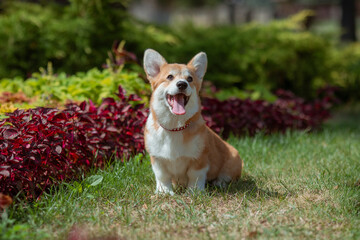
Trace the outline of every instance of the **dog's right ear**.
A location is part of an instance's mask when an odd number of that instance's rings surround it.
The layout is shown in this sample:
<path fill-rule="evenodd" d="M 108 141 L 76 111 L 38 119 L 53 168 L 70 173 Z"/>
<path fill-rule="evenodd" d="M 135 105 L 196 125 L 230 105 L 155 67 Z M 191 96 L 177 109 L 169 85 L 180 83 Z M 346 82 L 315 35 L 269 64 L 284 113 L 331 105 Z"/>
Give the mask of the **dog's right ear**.
<path fill-rule="evenodd" d="M 149 80 L 150 81 L 158 75 L 162 66 L 167 63 L 165 59 L 156 51 L 152 49 L 147 49 L 144 54 L 144 69 L 146 73 Z"/>

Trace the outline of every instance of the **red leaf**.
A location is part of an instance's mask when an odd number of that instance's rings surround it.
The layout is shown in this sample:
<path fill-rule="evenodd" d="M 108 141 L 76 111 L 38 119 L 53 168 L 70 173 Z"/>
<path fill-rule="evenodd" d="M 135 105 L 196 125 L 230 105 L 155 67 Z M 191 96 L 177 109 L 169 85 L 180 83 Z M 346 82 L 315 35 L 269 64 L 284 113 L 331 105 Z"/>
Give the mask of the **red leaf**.
<path fill-rule="evenodd" d="M 6 129 L 3 133 L 3 138 L 6 139 L 12 139 L 16 138 L 19 134 L 17 130 L 13 129 Z"/>

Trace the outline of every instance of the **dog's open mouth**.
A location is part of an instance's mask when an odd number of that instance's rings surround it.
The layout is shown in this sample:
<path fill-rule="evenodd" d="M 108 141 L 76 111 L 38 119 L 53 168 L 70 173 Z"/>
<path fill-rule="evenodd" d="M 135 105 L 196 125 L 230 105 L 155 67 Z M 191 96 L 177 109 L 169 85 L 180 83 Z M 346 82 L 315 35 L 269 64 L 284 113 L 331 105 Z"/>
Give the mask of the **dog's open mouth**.
<path fill-rule="evenodd" d="M 170 106 L 173 113 L 177 115 L 184 115 L 186 112 L 185 107 L 188 102 L 190 97 L 186 96 L 185 94 L 179 93 L 180 94 L 172 95 L 167 94 L 167 101 Z"/>

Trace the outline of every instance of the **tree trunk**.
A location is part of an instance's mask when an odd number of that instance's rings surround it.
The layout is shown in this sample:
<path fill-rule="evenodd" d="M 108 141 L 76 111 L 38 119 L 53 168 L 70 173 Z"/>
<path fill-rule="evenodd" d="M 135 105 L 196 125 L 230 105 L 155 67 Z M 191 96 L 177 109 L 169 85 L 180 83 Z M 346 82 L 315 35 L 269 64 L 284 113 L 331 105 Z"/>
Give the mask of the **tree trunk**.
<path fill-rule="evenodd" d="M 341 0 L 341 6 L 342 12 L 341 23 L 342 31 L 341 40 L 345 42 L 352 42 L 356 41 L 356 9 L 355 0 Z"/>
<path fill-rule="evenodd" d="M 236 21 L 236 4 L 235 0 L 230 0 L 227 2 L 229 13 L 229 20 L 230 24 L 235 25 Z"/>

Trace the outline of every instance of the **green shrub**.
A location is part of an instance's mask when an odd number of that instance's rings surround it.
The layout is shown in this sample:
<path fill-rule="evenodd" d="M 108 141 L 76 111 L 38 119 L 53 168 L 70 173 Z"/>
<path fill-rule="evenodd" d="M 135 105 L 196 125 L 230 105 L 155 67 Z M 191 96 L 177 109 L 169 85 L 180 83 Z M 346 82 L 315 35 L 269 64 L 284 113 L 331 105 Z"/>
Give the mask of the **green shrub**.
<path fill-rule="evenodd" d="M 216 98 L 222 101 L 226 100 L 230 98 L 238 98 L 243 100 L 248 99 L 250 99 L 254 101 L 257 100 L 264 100 L 271 103 L 277 100 L 277 99 L 276 95 L 272 94 L 267 88 L 259 84 L 257 85 L 249 85 L 246 90 L 235 88 L 221 89 L 217 92 L 211 95 Z"/>
<path fill-rule="evenodd" d="M 208 56 L 208 69 L 205 78 L 220 87 L 230 87 L 247 88 L 252 85 L 261 85 L 273 90 L 279 88 L 289 89 L 302 96 L 311 96 L 318 85 L 328 80 L 330 76 L 329 71 L 330 66 L 329 61 L 331 54 L 330 50 L 333 46 L 326 40 L 309 32 L 302 30 L 302 22 L 309 12 L 303 12 L 287 20 L 274 21 L 266 25 L 254 23 L 238 26 L 219 26 L 208 28 L 199 28 L 189 24 L 185 26 L 173 28 L 173 40 L 168 43 L 156 43 L 149 41 L 143 36 L 139 40 L 136 34 L 125 38 L 131 50 L 141 54 L 144 49 L 149 47 L 157 49 L 170 62 L 186 62 L 199 51 L 205 51 Z M 137 41 L 138 45 L 132 48 Z"/>
<path fill-rule="evenodd" d="M 360 82 L 360 45 L 353 45 L 343 48 L 339 47 L 333 38 L 329 38 L 322 34 L 316 34 L 302 29 L 305 18 L 313 13 L 309 11 L 304 11 L 287 19 L 274 21 L 267 24 L 252 23 L 239 26 L 218 26 L 202 28 L 189 24 L 183 26 L 154 28 L 154 26 L 134 21 L 124 21 L 123 28 L 127 34 L 122 36 L 127 42 L 126 49 L 135 52 L 137 56 L 142 56 L 145 48 L 153 48 L 160 52 L 169 62 L 188 62 L 198 51 L 205 51 L 208 56 L 208 69 L 205 78 L 223 90 L 214 95 L 223 100 L 232 95 L 241 98 L 264 99 L 268 101 L 273 101 L 275 97 L 268 92 L 281 88 L 291 90 L 296 94 L 310 99 L 316 95 L 316 90 L 329 84 L 340 86 L 343 90 L 343 99 L 352 98 L 358 98 Z"/>
<path fill-rule="evenodd" d="M 22 76 L 26 76 L 33 72 L 38 71 L 40 66 L 45 66 L 49 61 L 53 63 L 57 70 L 69 73 L 74 73 L 80 71 L 84 71 L 90 68 L 101 65 L 106 57 L 107 52 L 115 39 L 121 39 L 122 33 L 121 28 L 122 22 L 126 15 L 122 7 L 116 7 L 115 4 L 123 4 L 127 0 L 70 0 L 71 4 L 65 7 L 49 4 L 43 6 L 39 4 L 35 4 L 13 1 L 8 1 L 3 5 L 4 11 L 0 16 L 0 58 L 3 59 L 0 64 L 0 78 L 7 77 Z"/>
<path fill-rule="evenodd" d="M 103 98 L 110 97 L 114 97 L 119 85 L 120 85 L 126 90 L 128 94 L 135 93 L 143 98 L 144 102 L 148 102 L 150 93 L 150 85 L 140 78 L 137 73 L 124 70 L 114 72 L 110 69 L 102 70 L 92 69 L 85 73 L 81 72 L 71 76 L 67 76 L 64 72 L 57 75 L 52 74 L 51 67 L 48 67 L 48 71 L 42 70 L 42 72 L 33 74 L 33 76 L 25 81 L 21 78 L 7 79 L 2 79 L 0 82 L 0 88 L 2 91 L 17 92 L 21 91 L 28 97 L 39 96 L 39 102 L 34 104 L 42 107 L 48 101 L 54 101 L 62 103 L 66 103 L 68 100 L 77 101 L 84 101 L 90 99 L 96 103 L 100 103 Z"/>
<path fill-rule="evenodd" d="M 347 46 L 340 50 L 334 51 L 334 55 L 333 59 L 334 63 L 334 70 L 332 71 L 333 77 L 332 76 L 333 81 L 332 84 L 341 87 L 342 99 L 348 100 L 353 99 L 360 99 L 360 43 L 355 43 L 357 44 L 352 44 Z"/>
<path fill-rule="evenodd" d="M 251 23 L 240 26 L 217 26 L 204 28 L 188 25 L 171 27 L 146 24 L 128 17 L 125 11 L 126 0 L 73 0 L 63 8 L 52 4 L 43 5 L 7 1 L 4 12 L 0 16 L 0 58 L 5 60 L 0 62 L 0 77 L 26 76 L 51 62 L 58 71 L 70 74 L 100 66 L 104 63 L 108 51 L 115 40 L 126 40 L 126 49 L 135 53 L 141 59 L 146 48 L 155 48 L 170 62 L 188 62 L 198 51 L 206 51 L 209 61 L 208 70 L 205 78 L 221 88 L 230 88 L 235 87 L 242 90 L 255 89 L 255 93 L 250 97 L 255 98 L 259 95 L 272 98 L 267 92 L 280 88 L 288 89 L 301 96 L 306 97 L 313 97 L 317 88 L 329 83 L 335 83 L 343 87 L 345 94 L 357 96 L 354 90 L 359 80 L 358 55 L 349 47 L 343 52 L 336 47 L 334 42 L 313 33 L 302 30 L 302 25 L 305 18 L 312 13 L 308 11 L 302 12 L 288 19 L 273 21 L 268 24 Z M 223 99 L 232 92 L 239 97 L 245 93 L 237 90 L 230 90 L 221 95 Z M 137 72 L 143 71 L 136 67 Z"/>

